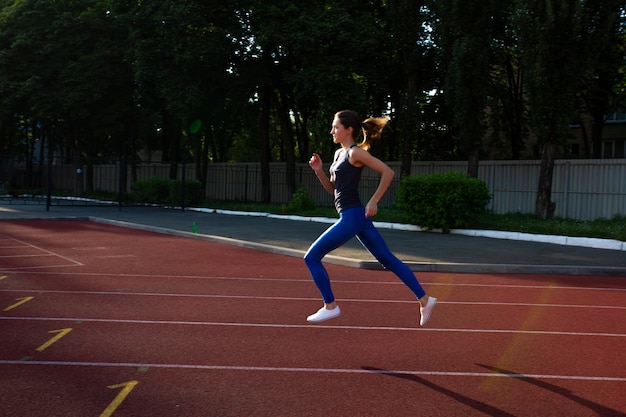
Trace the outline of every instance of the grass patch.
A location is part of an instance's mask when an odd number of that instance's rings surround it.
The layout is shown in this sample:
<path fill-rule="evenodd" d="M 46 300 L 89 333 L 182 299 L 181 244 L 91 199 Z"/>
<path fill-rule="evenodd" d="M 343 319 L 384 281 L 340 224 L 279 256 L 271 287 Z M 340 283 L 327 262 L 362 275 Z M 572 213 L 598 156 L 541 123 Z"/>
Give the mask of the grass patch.
<path fill-rule="evenodd" d="M 626 217 L 621 216 L 617 216 L 612 219 L 599 219 L 591 221 L 586 221 L 561 218 L 545 219 L 529 214 L 512 213 L 508 214 L 498 214 L 488 213 L 474 219 L 471 228 L 493 230 L 508 231 L 540 234 L 557 235 L 577 237 L 587 237 L 613 239 L 622 241 L 626 241 Z"/>

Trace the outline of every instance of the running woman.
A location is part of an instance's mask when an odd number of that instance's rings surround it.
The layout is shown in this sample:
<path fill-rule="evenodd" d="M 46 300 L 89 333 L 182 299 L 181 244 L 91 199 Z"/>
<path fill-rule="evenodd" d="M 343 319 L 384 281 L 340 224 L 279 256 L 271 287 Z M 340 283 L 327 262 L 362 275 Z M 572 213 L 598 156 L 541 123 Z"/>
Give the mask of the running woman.
<path fill-rule="evenodd" d="M 335 153 L 333 162 L 330 168 L 330 179 L 323 171 L 323 163 L 319 155 L 314 153 L 309 162 L 321 184 L 334 198 L 335 207 L 339 214 L 339 220 L 327 229 L 311 246 L 305 255 L 304 260 L 323 298 L 324 306 L 315 313 L 307 317 L 308 322 L 315 323 L 338 317 L 341 313 L 334 296 L 328 274 L 322 262 L 324 256 L 356 236 L 359 241 L 378 261 L 384 268 L 395 273 L 415 295 L 420 304 L 420 325 L 424 326 L 429 319 L 437 299 L 426 294 L 411 270 L 390 251 L 371 219 L 378 212 L 378 203 L 388 188 L 394 176 L 394 170 L 368 152 L 372 141 L 377 140 L 388 121 L 386 118 L 369 118 L 361 123 L 356 112 L 345 110 L 335 113 L 330 132 L 334 142 L 341 145 Z M 358 189 L 362 171 L 365 165 L 382 175 L 378 187 L 365 206 L 361 202 Z M 356 140 L 362 131 L 363 139 L 358 145 Z"/>

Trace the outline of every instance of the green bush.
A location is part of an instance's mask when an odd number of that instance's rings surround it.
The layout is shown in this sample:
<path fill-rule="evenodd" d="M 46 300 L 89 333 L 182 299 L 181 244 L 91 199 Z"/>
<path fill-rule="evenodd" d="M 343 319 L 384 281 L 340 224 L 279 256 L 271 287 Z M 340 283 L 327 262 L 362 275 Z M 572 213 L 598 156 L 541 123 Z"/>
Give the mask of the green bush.
<path fill-rule="evenodd" d="M 201 182 L 197 180 L 187 180 L 185 183 L 185 206 L 200 205 L 205 199 L 203 187 Z M 182 189 L 182 182 L 179 180 L 170 180 L 169 187 L 169 194 L 168 203 L 174 205 L 180 205 L 182 199 L 181 195 Z"/>
<path fill-rule="evenodd" d="M 179 180 L 174 180 L 158 177 L 154 177 L 149 179 L 135 182 L 132 187 L 134 201 L 138 203 L 155 204 L 180 205 L 182 200 L 182 182 Z M 190 180 L 185 182 L 185 206 L 200 204 L 204 201 L 204 191 L 201 182 L 196 180 Z"/>
<path fill-rule="evenodd" d="M 398 207 L 406 212 L 411 222 L 429 230 L 439 229 L 448 233 L 450 229 L 466 227 L 474 216 L 484 213 L 491 198 L 486 183 L 482 180 L 470 177 L 460 172 L 448 172 L 435 174 L 407 177 L 403 178 L 398 188 L 396 198 Z"/>
<path fill-rule="evenodd" d="M 294 194 L 290 202 L 282 207 L 283 212 L 287 212 L 291 213 L 314 209 L 316 206 L 315 201 L 310 197 L 307 187 L 301 186 Z"/>
<path fill-rule="evenodd" d="M 170 180 L 166 178 L 156 177 L 155 177 L 135 182 L 132 186 L 133 197 L 135 202 L 140 203 L 167 204 L 169 199 L 169 184 Z"/>

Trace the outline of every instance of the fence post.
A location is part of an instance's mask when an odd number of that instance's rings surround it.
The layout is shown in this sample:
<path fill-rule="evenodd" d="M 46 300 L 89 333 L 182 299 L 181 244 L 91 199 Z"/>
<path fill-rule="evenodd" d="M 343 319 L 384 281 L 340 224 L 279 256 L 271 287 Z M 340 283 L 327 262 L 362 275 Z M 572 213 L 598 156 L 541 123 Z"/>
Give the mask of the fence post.
<path fill-rule="evenodd" d="M 489 165 L 488 184 L 488 188 L 491 196 L 490 201 L 488 205 L 489 210 L 493 210 L 494 205 L 495 191 L 495 164 L 491 164 Z"/>
<path fill-rule="evenodd" d="M 51 193 L 52 193 L 53 181 L 52 177 L 53 173 L 52 165 L 54 153 L 53 146 L 53 140 L 49 138 L 48 142 L 47 163 L 48 164 L 47 169 L 48 172 L 47 185 L 46 211 L 49 211 L 52 202 L 52 198 Z"/>
<path fill-rule="evenodd" d="M 181 208 L 183 212 L 185 209 L 185 191 L 186 171 L 186 163 L 184 159 L 182 162 L 181 184 Z"/>
<path fill-rule="evenodd" d="M 121 157 L 120 161 L 120 165 L 118 179 L 118 210 L 122 211 L 124 189 L 126 169 L 125 159 Z"/>
<path fill-rule="evenodd" d="M 563 217 L 567 218 L 568 217 L 569 205 L 569 193 L 570 183 L 569 185 L 570 179 L 570 169 L 571 165 L 570 161 L 566 161 L 565 164 L 565 176 L 564 187 L 563 198 L 564 202 L 563 213 Z"/>
<path fill-rule="evenodd" d="M 245 176 L 244 185 L 245 183 L 244 190 L 244 202 L 247 203 L 248 201 L 248 188 L 249 170 L 249 166 L 246 162 L 245 169 Z"/>

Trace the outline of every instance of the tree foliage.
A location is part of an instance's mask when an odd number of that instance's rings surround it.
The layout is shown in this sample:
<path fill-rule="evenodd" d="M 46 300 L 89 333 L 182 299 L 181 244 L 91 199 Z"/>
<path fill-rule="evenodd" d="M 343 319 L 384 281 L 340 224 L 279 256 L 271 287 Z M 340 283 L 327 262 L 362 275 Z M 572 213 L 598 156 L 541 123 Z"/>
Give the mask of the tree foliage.
<path fill-rule="evenodd" d="M 140 153 L 151 158 L 159 153 L 172 164 L 171 177 L 175 178 L 177 162 L 196 162 L 198 180 L 205 181 L 207 163 L 227 161 L 261 161 L 263 169 L 263 196 L 270 201 L 269 162 L 280 161 L 287 165 L 286 183 L 294 194 L 299 186 L 295 166 L 317 151 L 327 161 L 335 148 L 327 133 L 333 113 L 348 107 L 363 116 L 389 115 L 393 123 L 371 152 L 386 160 L 402 160 L 402 174 L 409 174 L 412 159 L 468 159 L 468 172 L 475 175 L 480 157 L 518 158 L 531 156 L 534 149 L 542 149 L 546 170 L 542 177 L 544 206 L 549 208 L 550 161 L 565 141 L 570 124 L 586 113 L 594 120 L 583 156 L 599 156 L 604 115 L 624 105 L 626 8 L 621 0 L 509 0 L 503 1 L 415 0 L 349 0 L 344 2 L 279 0 L 185 1 L 150 2 L 121 0 L 0 0 L 0 151 L 38 162 L 46 156 L 81 158 L 110 157 L 136 159 Z"/>
<path fill-rule="evenodd" d="M 491 75 L 490 69 L 493 64 L 492 56 L 495 49 L 490 46 L 494 37 L 497 23 L 501 23 L 499 13 L 503 7 L 503 2 L 479 0 L 438 0 L 432 2 L 432 7 L 438 17 L 436 34 L 442 50 L 441 57 L 445 67 L 444 87 L 446 103 L 451 110 L 452 118 L 451 122 L 461 150 L 469 159 L 468 172 L 473 177 L 477 176 L 479 155 L 486 128 L 485 122 L 488 92 Z"/>

